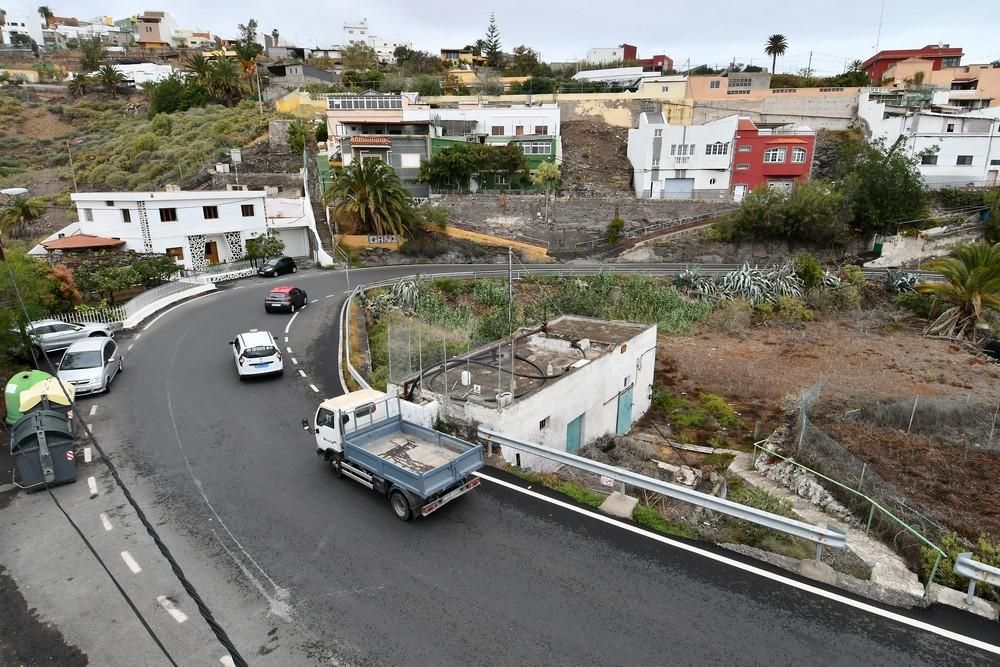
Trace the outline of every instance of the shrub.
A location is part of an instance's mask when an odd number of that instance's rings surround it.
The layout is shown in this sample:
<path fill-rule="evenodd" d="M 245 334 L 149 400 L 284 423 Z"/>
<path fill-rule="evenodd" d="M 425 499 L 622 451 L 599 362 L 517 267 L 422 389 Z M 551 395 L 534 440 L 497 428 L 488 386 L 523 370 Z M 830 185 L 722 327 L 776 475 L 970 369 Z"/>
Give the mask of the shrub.
<path fill-rule="evenodd" d="M 508 289 L 506 285 L 496 280 L 477 280 L 473 287 L 473 299 L 480 305 L 493 307 L 494 306 L 506 305 L 508 301 Z"/>
<path fill-rule="evenodd" d="M 438 235 L 432 234 L 417 234 L 407 240 L 400 246 L 400 253 L 405 256 L 414 257 L 421 257 L 431 259 L 438 257 L 448 251 L 448 245 L 446 241 Z"/>
<path fill-rule="evenodd" d="M 852 264 L 848 264 L 843 267 L 840 272 L 840 275 L 843 281 L 856 287 L 860 287 L 865 284 L 865 279 L 863 271 L 859 266 Z"/>
<path fill-rule="evenodd" d="M 164 113 L 159 113 L 154 116 L 149 128 L 156 134 L 160 136 L 168 136 L 171 134 L 173 124 L 170 116 Z"/>
<path fill-rule="evenodd" d="M 753 308 L 747 301 L 740 299 L 728 299 L 720 303 L 709 318 L 710 324 L 724 331 L 736 331 L 748 328 L 752 321 Z"/>
<path fill-rule="evenodd" d="M 776 309 L 779 317 L 787 321 L 813 321 L 813 313 L 802 299 L 786 296 L 778 297 L 776 304 Z"/>
<path fill-rule="evenodd" d="M 810 253 L 805 252 L 796 255 L 793 261 L 795 272 L 801 280 L 805 289 L 810 290 L 815 288 L 823 284 L 824 276 L 824 269 L 818 260 Z"/>
<path fill-rule="evenodd" d="M 439 291 L 451 297 L 468 292 L 473 284 L 469 281 L 461 280 L 450 278 L 440 278 L 433 280 L 430 284 L 431 288 Z"/>
<path fill-rule="evenodd" d="M 728 402 L 721 396 L 703 391 L 699 396 L 701 403 L 715 419 L 719 425 L 728 428 L 737 428 L 742 426 L 742 420 Z"/>
<path fill-rule="evenodd" d="M 941 585 L 959 590 L 965 590 L 969 580 L 956 574 L 953 569 L 958 553 L 972 552 L 974 560 L 996 567 L 1000 567 L 1000 542 L 993 541 L 986 535 L 980 535 L 974 544 L 970 544 L 955 534 L 944 534 L 941 539 L 940 545 L 950 558 L 941 560 L 935 579 Z M 925 581 L 928 579 L 937 557 L 937 551 L 922 546 L 921 551 L 921 572 Z M 1000 602 L 1000 592 L 987 584 L 979 583 L 977 587 L 977 594 L 985 599 Z"/>
<path fill-rule="evenodd" d="M 850 285 L 844 285 L 839 287 L 826 287 L 812 290 L 807 294 L 806 301 L 809 307 L 819 311 L 828 312 L 837 312 L 857 309 L 860 302 L 860 293 L 857 287 Z"/>
<path fill-rule="evenodd" d="M 909 292 L 906 292 L 897 294 L 892 297 L 893 304 L 897 307 L 909 311 L 920 318 L 930 319 L 938 314 L 939 308 L 937 300 L 933 295 Z"/>
<path fill-rule="evenodd" d="M 622 233 L 625 226 L 625 221 L 619 217 L 615 217 L 608 225 L 606 229 L 606 242 L 611 245 L 616 245 L 620 242 Z"/>
<path fill-rule="evenodd" d="M 764 302 L 757 305 L 753 309 L 754 316 L 762 322 L 766 322 L 772 319 L 776 315 L 775 304 L 768 302 Z"/>
<path fill-rule="evenodd" d="M 155 134 L 147 132 L 140 134 L 133 139 L 131 147 L 133 154 L 138 154 L 147 151 L 156 151 L 159 145 L 159 139 Z"/>

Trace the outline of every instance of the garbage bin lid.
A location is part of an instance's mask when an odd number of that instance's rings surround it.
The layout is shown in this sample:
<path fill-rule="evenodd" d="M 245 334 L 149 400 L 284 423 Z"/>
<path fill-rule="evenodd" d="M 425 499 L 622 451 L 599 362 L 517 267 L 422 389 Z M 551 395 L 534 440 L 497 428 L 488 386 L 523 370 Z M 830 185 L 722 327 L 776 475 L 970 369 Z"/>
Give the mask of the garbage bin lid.
<path fill-rule="evenodd" d="M 71 400 L 75 395 L 75 388 L 67 382 L 60 383 L 58 379 L 50 377 L 20 392 L 20 411 L 24 412 L 38 405 L 44 398 L 55 404 L 66 406 L 71 405 Z"/>
<path fill-rule="evenodd" d="M 20 404 L 19 397 L 20 393 L 38 383 L 52 377 L 49 373 L 38 370 L 29 370 L 17 373 L 9 378 L 5 387 L 5 397 L 7 409 L 7 423 L 12 424 L 20 418 L 22 412 L 18 409 Z"/>

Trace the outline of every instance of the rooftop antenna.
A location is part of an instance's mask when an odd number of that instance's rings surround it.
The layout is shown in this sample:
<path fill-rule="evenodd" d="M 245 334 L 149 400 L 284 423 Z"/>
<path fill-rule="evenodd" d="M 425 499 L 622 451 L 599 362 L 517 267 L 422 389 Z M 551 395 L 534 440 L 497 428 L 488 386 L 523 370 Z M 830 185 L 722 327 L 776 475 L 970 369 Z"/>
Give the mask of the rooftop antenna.
<path fill-rule="evenodd" d="M 880 37 L 883 23 L 885 0 L 881 0 L 880 13 L 878 26 L 875 44 L 873 49 L 877 54 L 880 41 Z"/>

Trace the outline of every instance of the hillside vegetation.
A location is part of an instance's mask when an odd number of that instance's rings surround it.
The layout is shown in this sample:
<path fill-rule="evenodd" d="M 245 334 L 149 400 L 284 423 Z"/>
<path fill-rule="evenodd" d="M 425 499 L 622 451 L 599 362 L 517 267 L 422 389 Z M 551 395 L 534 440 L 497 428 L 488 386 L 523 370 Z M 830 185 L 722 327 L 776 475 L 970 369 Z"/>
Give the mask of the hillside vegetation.
<path fill-rule="evenodd" d="M 117 99 L 85 98 L 73 101 L 57 100 L 45 102 L 24 94 L 0 91 L 0 138 L 5 148 L 0 155 L 0 187 L 27 187 L 32 197 L 41 198 L 51 207 L 37 233 L 57 228 L 75 217 L 69 210 L 68 194 L 74 187 L 74 170 L 78 189 L 93 191 L 107 190 L 118 191 L 161 189 L 168 183 L 178 183 L 224 156 L 229 148 L 244 146 L 266 132 L 270 115 L 267 110 L 261 115 L 255 105 L 244 102 L 231 108 L 215 105 L 149 118 L 142 114 L 129 111 L 127 101 Z"/>

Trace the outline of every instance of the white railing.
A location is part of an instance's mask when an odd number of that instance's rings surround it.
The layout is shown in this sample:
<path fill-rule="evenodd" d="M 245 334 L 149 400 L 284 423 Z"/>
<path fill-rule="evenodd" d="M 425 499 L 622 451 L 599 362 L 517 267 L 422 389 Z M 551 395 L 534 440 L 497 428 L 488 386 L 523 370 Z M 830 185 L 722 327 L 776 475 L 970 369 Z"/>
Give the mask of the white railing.
<path fill-rule="evenodd" d="M 122 323 L 126 316 L 126 310 L 124 305 L 119 305 L 97 309 L 67 313 L 55 314 L 48 315 L 48 318 L 58 320 L 69 323 L 93 323 L 114 325 Z"/>

